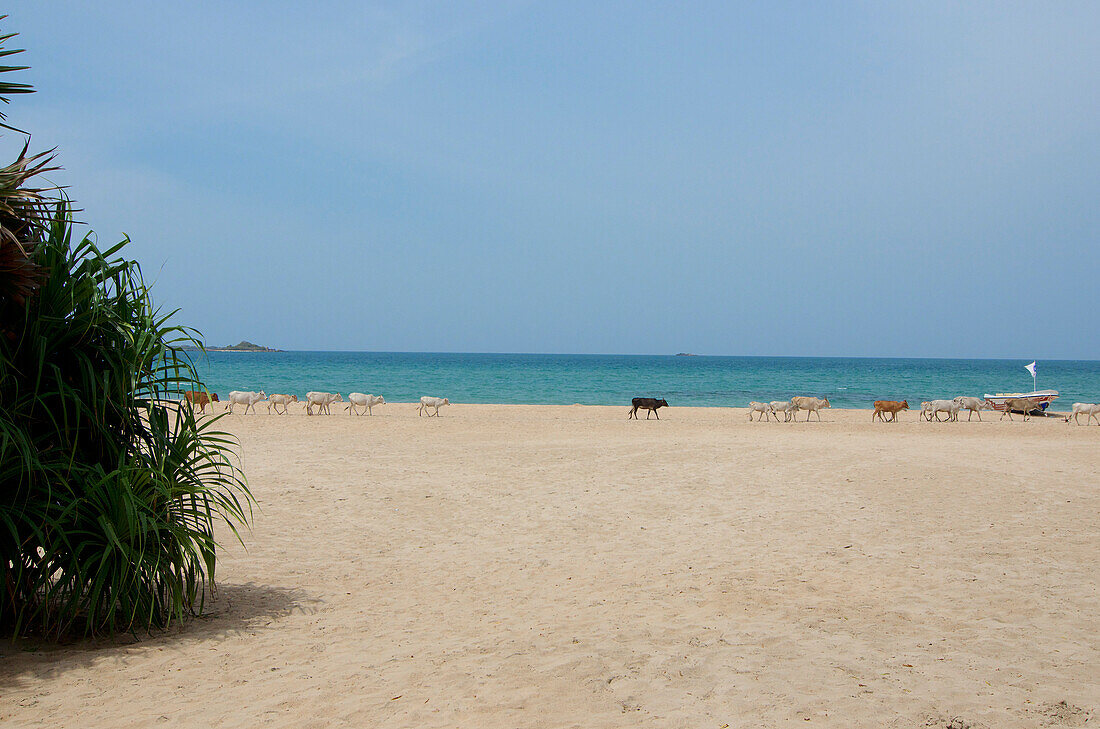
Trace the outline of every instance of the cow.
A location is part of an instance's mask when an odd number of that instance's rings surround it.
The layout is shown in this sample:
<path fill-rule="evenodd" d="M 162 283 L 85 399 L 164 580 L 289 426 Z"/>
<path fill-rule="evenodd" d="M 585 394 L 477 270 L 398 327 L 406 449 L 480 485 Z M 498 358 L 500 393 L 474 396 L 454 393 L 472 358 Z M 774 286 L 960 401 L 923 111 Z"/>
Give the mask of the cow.
<path fill-rule="evenodd" d="M 872 422 L 877 418 L 883 422 L 887 422 L 883 413 L 891 414 L 891 422 L 897 422 L 897 415 L 900 411 L 909 409 L 907 400 L 901 401 L 874 401 L 874 412 L 872 418 Z"/>
<path fill-rule="evenodd" d="M 267 405 L 269 414 L 274 406 L 275 413 L 284 415 L 288 413 L 288 404 L 291 402 L 298 402 L 297 396 L 290 394 L 270 394 Z M 284 408 L 281 413 L 277 407 L 281 404 Z"/>
<path fill-rule="evenodd" d="M 372 407 L 378 405 L 385 404 L 384 397 L 370 394 L 356 393 L 349 393 L 347 410 L 348 409 L 349 415 L 353 413 L 357 415 L 362 415 L 358 408 L 365 408 L 370 416 L 372 413 Z"/>
<path fill-rule="evenodd" d="M 307 400 L 306 405 L 307 415 L 312 415 L 314 405 L 318 408 L 318 413 L 331 414 L 329 407 L 332 403 L 338 402 L 342 402 L 342 396 L 338 393 L 331 393 L 325 392 L 311 391 L 307 393 Z"/>
<path fill-rule="evenodd" d="M 963 406 L 953 400 L 944 400 L 934 400 L 929 402 L 928 415 L 929 423 L 934 415 L 937 422 L 948 422 L 957 421 L 959 412 Z M 947 413 L 947 420 L 941 421 L 939 415 L 942 412 Z"/>
<path fill-rule="evenodd" d="M 1031 412 L 1035 410 L 1041 410 L 1040 402 L 1034 398 L 1011 398 L 1005 401 L 1005 409 L 1000 419 L 1001 421 L 1007 415 L 1012 422 L 1012 411 L 1017 411 L 1022 412 L 1024 416 L 1023 420 L 1026 422 L 1030 416 Z"/>
<path fill-rule="evenodd" d="M 1074 403 L 1072 407 L 1072 412 L 1064 417 L 1064 422 L 1068 422 L 1072 417 L 1077 425 L 1079 425 L 1079 414 L 1086 414 L 1086 426 L 1090 423 L 1093 418 L 1097 419 L 1097 424 L 1100 425 L 1100 404 L 1080 403 Z"/>
<path fill-rule="evenodd" d="M 250 409 L 254 410 L 254 404 L 266 398 L 266 393 L 262 390 L 258 392 L 235 391 L 229 392 L 229 398 L 228 413 L 232 414 L 234 404 L 245 404 L 245 409 L 244 414 L 247 414 Z"/>
<path fill-rule="evenodd" d="M 428 408 L 433 408 L 435 416 L 439 417 L 439 408 L 450 404 L 449 399 L 427 396 L 423 396 L 420 400 L 420 404 L 418 408 L 418 416 L 422 415 L 426 412 Z M 428 417 L 433 416 L 429 413 Z"/>
<path fill-rule="evenodd" d="M 657 411 L 662 407 L 668 407 L 667 401 L 663 399 L 636 397 L 632 399 L 632 409 L 628 415 L 628 419 L 632 418 L 637 419 L 637 410 L 642 409 L 647 409 L 647 420 L 650 419 L 650 414 L 656 415 L 659 421 L 659 414 Z"/>
<path fill-rule="evenodd" d="M 991 409 L 990 405 L 985 400 L 975 397 L 959 396 L 953 399 L 957 403 L 964 409 L 968 409 L 968 422 L 970 422 L 973 414 L 977 412 L 979 416 L 979 421 L 982 421 L 980 411 Z"/>
<path fill-rule="evenodd" d="M 931 401 L 923 401 L 920 403 L 921 411 L 920 420 L 931 420 Z"/>
<path fill-rule="evenodd" d="M 200 406 L 200 413 L 205 413 L 205 407 L 209 404 L 213 413 L 213 407 L 212 402 L 220 402 L 217 393 L 209 393 L 205 391 L 185 391 L 184 395 L 186 400 L 192 408 L 197 404 Z"/>
<path fill-rule="evenodd" d="M 807 422 L 809 421 L 811 412 L 817 414 L 819 422 L 821 420 L 819 410 L 825 408 L 831 408 L 828 398 L 820 398 L 804 396 L 797 396 L 790 399 L 795 408 L 795 414 L 799 410 L 807 410 Z"/>
<path fill-rule="evenodd" d="M 757 418 L 757 422 L 765 420 L 770 420 L 770 416 L 775 416 L 777 423 L 779 419 L 770 403 L 765 403 L 753 401 L 749 403 L 749 412 L 748 414 L 750 422 L 753 420 L 753 413 L 759 413 L 761 417 Z"/>
<path fill-rule="evenodd" d="M 775 413 L 782 412 L 784 413 L 784 422 L 790 422 L 797 409 L 789 399 L 784 401 L 772 401 L 768 403 Z M 777 421 L 778 419 L 778 415 L 776 415 Z"/>

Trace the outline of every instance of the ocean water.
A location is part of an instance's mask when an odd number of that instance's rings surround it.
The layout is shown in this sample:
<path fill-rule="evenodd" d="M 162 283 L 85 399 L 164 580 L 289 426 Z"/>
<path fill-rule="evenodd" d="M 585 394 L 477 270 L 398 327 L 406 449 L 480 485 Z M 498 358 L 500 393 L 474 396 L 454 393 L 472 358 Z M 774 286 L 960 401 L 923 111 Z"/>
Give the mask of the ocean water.
<path fill-rule="evenodd" d="M 1031 391 L 1032 379 L 1023 367 L 1031 360 L 995 360 L 675 356 L 330 352 L 214 352 L 193 354 L 196 366 L 208 389 L 223 396 L 231 390 L 255 390 L 302 395 L 309 390 L 382 394 L 389 402 L 415 402 L 423 395 L 447 397 L 454 403 L 627 405 L 634 396 L 665 397 L 671 406 L 744 406 L 751 400 L 769 401 L 799 395 L 828 396 L 834 408 L 869 408 L 874 399 L 908 399 L 912 405 L 928 399 L 1011 391 Z M 1038 388 L 1059 390 L 1061 397 L 1051 408 L 1068 410 L 1073 401 L 1100 402 L 1100 361 L 1039 361 Z"/>

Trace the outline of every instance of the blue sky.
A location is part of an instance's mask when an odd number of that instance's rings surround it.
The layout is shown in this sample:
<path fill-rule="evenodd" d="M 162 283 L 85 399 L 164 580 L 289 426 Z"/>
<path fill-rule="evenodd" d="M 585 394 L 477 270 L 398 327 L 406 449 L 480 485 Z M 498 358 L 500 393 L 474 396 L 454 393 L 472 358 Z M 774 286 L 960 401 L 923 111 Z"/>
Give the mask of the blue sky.
<path fill-rule="evenodd" d="M 39 93 L 12 101 L 9 122 L 33 132 L 33 148 L 58 147 L 65 170 L 57 174 L 104 245 L 127 233 L 160 302 L 216 345 L 246 339 L 287 349 L 991 357 L 1100 358 L 1100 92 L 1100 4 L 1094 2 L 760 3 L 179 3 L 26 3 L 5 20 Z M 1 141 L 7 154 L 22 141 L 8 132 Z"/>

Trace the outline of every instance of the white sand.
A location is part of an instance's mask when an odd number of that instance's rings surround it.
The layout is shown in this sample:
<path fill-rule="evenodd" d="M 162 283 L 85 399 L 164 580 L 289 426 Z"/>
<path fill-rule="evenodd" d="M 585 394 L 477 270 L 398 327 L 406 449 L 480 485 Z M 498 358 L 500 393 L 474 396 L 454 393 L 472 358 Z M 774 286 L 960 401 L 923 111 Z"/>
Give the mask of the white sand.
<path fill-rule="evenodd" d="M 1037 417 L 1029 422 L 924 424 L 910 411 L 899 425 L 871 425 L 869 411 L 825 411 L 825 423 L 749 424 L 744 410 L 671 408 L 658 421 L 627 422 L 627 408 L 452 405 L 438 418 L 418 418 L 414 406 L 389 404 L 372 417 L 234 416 L 222 421 L 241 438 L 247 472 L 261 507 L 246 549 L 227 541 L 219 568 L 219 598 L 208 618 L 155 637 L 26 651 L 27 643 L 0 645 L 0 722 L 5 726 L 91 727 L 202 726 L 233 727 L 765 727 L 772 726 L 889 727 L 946 726 L 954 716 L 975 727 L 1092 726 L 1100 706 L 1100 430 Z"/>

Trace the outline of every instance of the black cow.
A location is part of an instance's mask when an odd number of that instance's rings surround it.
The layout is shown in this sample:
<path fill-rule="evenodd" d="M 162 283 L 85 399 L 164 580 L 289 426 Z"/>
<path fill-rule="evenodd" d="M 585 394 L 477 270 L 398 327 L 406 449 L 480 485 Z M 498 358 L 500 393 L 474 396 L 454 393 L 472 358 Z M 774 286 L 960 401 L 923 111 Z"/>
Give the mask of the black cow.
<path fill-rule="evenodd" d="M 667 401 L 663 399 L 647 398 L 636 397 L 632 399 L 632 409 L 627 418 L 633 417 L 637 420 L 637 410 L 642 409 L 647 409 L 647 421 L 651 413 L 655 415 L 659 421 L 659 415 L 656 411 L 662 407 L 668 407 Z"/>

